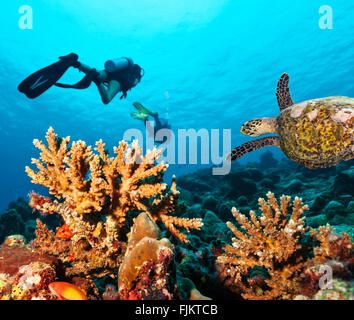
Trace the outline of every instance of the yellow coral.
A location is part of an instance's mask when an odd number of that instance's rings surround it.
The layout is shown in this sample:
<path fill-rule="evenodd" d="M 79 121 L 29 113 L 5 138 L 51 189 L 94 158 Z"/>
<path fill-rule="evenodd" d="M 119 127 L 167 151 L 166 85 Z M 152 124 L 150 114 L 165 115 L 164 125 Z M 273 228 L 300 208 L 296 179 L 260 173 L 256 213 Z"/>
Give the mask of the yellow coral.
<path fill-rule="evenodd" d="M 27 292 L 28 291 L 27 289 L 25 290 L 21 289 L 19 286 L 15 285 L 16 286 L 12 286 L 11 293 L 11 299 L 16 300 L 22 300 Z"/>

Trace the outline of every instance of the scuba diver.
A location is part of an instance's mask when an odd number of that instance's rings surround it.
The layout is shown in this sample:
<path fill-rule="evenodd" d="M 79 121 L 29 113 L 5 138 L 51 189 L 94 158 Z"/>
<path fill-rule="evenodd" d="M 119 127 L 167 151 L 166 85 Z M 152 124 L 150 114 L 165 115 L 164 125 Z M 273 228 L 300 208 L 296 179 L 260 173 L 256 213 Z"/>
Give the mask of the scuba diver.
<path fill-rule="evenodd" d="M 118 92 L 122 92 L 120 99 L 126 98 L 127 92 L 139 83 L 144 74 L 144 70 L 139 65 L 135 64 L 131 58 L 124 57 L 106 61 L 104 70 L 98 71 L 78 61 L 78 54 L 72 53 L 65 56 L 59 57 L 59 61 L 34 73 L 28 77 L 18 86 L 18 90 L 24 93 L 27 97 L 32 99 L 38 97 L 53 85 L 64 88 L 83 89 L 88 88 L 93 81 L 97 86 L 103 103 L 108 104 L 115 97 Z M 84 78 L 74 85 L 65 84 L 57 82 L 71 66 L 85 73 Z"/>
<path fill-rule="evenodd" d="M 171 125 L 169 124 L 167 119 L 159 118 L 159 116 L 157 112 L 153 112 L 144 107 L 143 105 L 138 102 L 136 102 L 132 105 L 140 112 L 132 112 L 131 114 L 132 118 L 145 121 L 144 122 L 144 124 L 149 134 L 149 136 L 153 137 L 155 142 L 158 144 L 164 143 L 168 143 L 170 139 L 170 135 L 166 136 L 165 134 L 163 141 L 156 141 L 155 138 L 155 132 L 157 132 L 161 129 L 171 129 Z M 154 126 L 150 126 L 150 122 L 148 119 L 150 115 L 154 120 Z"/>

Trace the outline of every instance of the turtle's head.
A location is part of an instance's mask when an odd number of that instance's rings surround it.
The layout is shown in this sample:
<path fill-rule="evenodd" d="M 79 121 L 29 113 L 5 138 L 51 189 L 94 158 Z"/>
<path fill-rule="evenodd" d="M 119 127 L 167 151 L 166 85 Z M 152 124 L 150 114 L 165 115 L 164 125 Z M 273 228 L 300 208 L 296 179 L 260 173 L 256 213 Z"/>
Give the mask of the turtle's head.
<path fill-rule="evenodd" d="M 242 125 L 240 132 L 244 134 L 253 137 L 257 137 L 264 134 L 273 133 L 277 133 L 277 131 L 276 118 L 257 118 L 259 119 L 255 119 L 248 121 Z"/>

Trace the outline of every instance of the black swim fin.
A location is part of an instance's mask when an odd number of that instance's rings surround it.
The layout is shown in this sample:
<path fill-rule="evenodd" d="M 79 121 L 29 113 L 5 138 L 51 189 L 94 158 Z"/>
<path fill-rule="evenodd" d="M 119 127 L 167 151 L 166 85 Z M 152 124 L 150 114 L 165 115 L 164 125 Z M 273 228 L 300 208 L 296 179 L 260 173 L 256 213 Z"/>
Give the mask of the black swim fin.
<path fill-rule="evenodd" d="M 74 53 L 70 54 L 62 57 L 61 56 L 59 61 L 40 70 L 34 73 L 21 82 L 22 83 L 18 86 L 18 90 L 23 93 L 29 98 L 33 99 L 39 96 L 47 90 L 57 82 L 67 70 L 70 67 L 75 65 L 78 61 L 78 55 Z"/>

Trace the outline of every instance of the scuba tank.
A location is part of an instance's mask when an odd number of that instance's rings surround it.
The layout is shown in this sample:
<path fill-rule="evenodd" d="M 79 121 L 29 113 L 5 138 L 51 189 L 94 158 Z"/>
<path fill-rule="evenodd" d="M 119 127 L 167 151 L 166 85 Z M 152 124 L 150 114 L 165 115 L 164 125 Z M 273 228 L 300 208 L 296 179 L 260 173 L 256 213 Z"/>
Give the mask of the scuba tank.
<path fill-rule="evenodd" d="M 129 67 L 129 65 L 133 65 L 133 60 L 130 58 L 126 57 L 123 57 L 119 58 L 113 59 L 106 61 L 104 66 L 106 71 L 111 72 L 111 73 Z"/>

